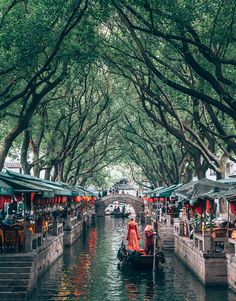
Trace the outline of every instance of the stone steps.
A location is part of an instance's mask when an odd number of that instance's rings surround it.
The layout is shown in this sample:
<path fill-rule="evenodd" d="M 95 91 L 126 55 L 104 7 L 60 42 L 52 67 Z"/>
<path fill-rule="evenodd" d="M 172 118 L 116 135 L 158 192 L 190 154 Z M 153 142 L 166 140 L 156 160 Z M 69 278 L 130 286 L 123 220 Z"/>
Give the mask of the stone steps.
<path fill-rule="evenodd" d="M 27 292 L 28 284 L 24 285 L 18 285 L 18 282 L 16 286 L 16 282 L 14 285 L 5 285 L 1 283 L 0 286 L 0 292 Z"/>
<path fill-rule="evenodd" d="M 31 271 L 31 267 L 18 267 L 10 266 L 6 267 L 8 266 L 2 267 L 0 265 L 0 274 L 4 273 L 7 274 L 16 273 L 16 274 L 20 273 L 20 274 L 24 273 L 24 274 L 26 273 L 30 273 Z"/>
<path fill-rule="evenodd" d="M 24 262 L 28 261 L 32 262 L 34 258 L 34 256 L 30 255 L 13 254 L 0 254 L 0 264 L 1 266 L 1 262 Z"/>
<path fill-rule="evenodd" d="M 6 267 L 17 267 L 15 268 L 22 267 L 32 267 L 32 262 L 28 261 L 19 261 L 21 262 L 13 261 L 3 261 L 5 262 L 0 262 L 0 266 L 1 268 Z"/>
<path fill-rule="evenodd" d="M 21 279 L 30 279 L 31 273 L 0 273 L 0 281 L 2 281 L 2 279 L 6 279 L 11 280 L 20 278 Z"/>
<path fill-rule="evenodd" d="M 17 285 L 22 286 L 27 286 L 28 284 L 28 279 L 1 279 L 0 284 L 1 285 L 9 286 L 13 286 L 17 284 Z"/>
<path fill-rule="evenodd" d="M 25 300 L 28 293 L 29 288 L 32 269 L 33 261 L 34 257 L 29 255 L 8 254 L 0 255 L 0 301 L 21 301 Z"/>
<path fill-rule="evenodd" d="M 17 301 L 21 301 L 25 299 L 27 294 L 27 291 L 23 292 L 12 292 L 4 291 L 0 291 L 0 300 L 3 301 L 11 301 L 9 300 Z"/>

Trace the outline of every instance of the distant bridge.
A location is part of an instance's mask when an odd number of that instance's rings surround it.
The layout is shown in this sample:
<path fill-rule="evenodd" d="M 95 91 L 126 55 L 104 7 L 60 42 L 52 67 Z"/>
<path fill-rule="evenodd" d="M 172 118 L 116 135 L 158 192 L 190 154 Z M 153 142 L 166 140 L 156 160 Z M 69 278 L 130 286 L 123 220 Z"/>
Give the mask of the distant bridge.
<path fill-rule="evenodd" d="M 99 199 L 96 203 L 95 209 L 96 207 L 96 212 L 97 216 L 105 216 L 105 210 L 108 205 L 114 203 L 112 202 L 117 201 L 129 204 L 134 208 L 136 215 L 138 217 L 143 210 L 143 205 L 144 203 L 142 198 L 140 198 L 127 194 L 110 194 L 110 195 L 103 197 L 100 201 Z"/>

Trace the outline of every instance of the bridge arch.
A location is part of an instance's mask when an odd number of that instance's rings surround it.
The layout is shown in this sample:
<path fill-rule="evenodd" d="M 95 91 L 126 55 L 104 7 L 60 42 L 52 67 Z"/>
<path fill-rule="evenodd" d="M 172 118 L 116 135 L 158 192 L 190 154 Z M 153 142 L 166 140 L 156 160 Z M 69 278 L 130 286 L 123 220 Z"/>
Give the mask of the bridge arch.
<path fill-rule="evenodd" d="M 143 205 L 144 203 L 142 198 L 140 198 L 127 194 L 111 194 L 109 195 L 104 197 L 96 202 L 96 207 L 95 205 L 97 217 L 98 216 L 105 216 L 105 210 L 108 205 L 114 203 L 112 202 L 117 201 L 129 204 L 134 208 L 136 215 L 138 217 L 143 210 Z"/>

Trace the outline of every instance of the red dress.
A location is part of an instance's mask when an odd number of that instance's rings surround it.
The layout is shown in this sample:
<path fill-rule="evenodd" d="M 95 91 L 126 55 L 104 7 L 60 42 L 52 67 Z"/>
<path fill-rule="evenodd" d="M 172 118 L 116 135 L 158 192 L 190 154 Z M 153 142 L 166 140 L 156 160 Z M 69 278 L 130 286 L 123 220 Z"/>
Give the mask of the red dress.
<path fill-rule="evenodd" d="M 128 248 L 129 250 L 133 250 L 140 251 L 140 247 L 139 246 L 138 241 L 140 238 L 138 232 L 138 226 L 136 222 L 132 221 L 131 220 L 128 224 L 128 232 L 127 236 L 128 244 Z"/>

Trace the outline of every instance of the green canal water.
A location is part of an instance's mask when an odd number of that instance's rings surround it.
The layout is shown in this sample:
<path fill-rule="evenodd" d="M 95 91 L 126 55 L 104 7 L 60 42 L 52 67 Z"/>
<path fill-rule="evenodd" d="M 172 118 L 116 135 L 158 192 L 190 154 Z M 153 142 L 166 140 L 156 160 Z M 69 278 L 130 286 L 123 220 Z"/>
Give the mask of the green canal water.
<path fill-rule="evenodd" d="M 122 239 L 126 234 L 126 226 L 127 220 L 117 219 L 107 217 L 98 221 L 96 228 L 89 229 L 86 238 L 79 240 L 70 248 L 66 248 L 63 256 L 43 275 L 38 283 L 37 287 L 29 297 L 27 301 L 117 301 L 139 300 L 146 301 L 152 300 L 163 301 L 236 301 L 236 295 L 229 290 L 225 289 L 210 288 L 206 289 L 200 283 L 172 252 L 166 254 L 166 263 L 164 267 L 158 271 L 154 279 L 152 273 L 139 272 L 137 273 L 131 271 L 125 272 L 117 269 L 117 263 L 116 254 Z M 142 231 L 142 227 L 140 227 L 140 232 Z"/>

